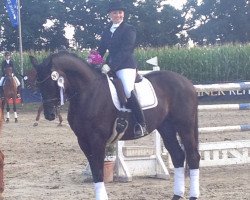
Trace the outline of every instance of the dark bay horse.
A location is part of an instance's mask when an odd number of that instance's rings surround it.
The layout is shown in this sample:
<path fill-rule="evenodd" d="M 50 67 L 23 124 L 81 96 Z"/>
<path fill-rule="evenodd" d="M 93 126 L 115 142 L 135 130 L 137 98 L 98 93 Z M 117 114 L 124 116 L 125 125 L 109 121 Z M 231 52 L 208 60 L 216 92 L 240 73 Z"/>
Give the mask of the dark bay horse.
<path fill-rule="evenodd" d="M 37 89 L 37 87 L 35 83 L 36 83 L 36 77 L 37 75 L 36 70 L 32 69 L 25 72 L 25 83 L 28 89 L 33 90 L 31 91 L 36 91 Z M 38 123 L 40 119 L 41 113 L 43 112 L 44 108 L 43 109 L 43 104 L 41 104 L 38 109 L 37 114 L 35 119 L 35 123 L 34 121 L 33 126 L 38 126 Z M 56 111 L 57 117 L 58 115 L 59 122 L 58 126 L 62 126 L 62 123 L 63 119 L 60 112 L 60 111 L 59 107 Z"/>
<path fill-rule="evenodd" d="M 119 112 L 113 104 L 106 76 L 92 68 L 84 61 L 72 53 L 61 52 L 48 56 L 40 65 L 35 58 L 30 55 L 30 60 L 37 72 L 37 81 L 43 98 L 44 114 L 47 120 L 55 120 L 55 108 L 59 104 L 61 95 L 58 81 L 55 81 L 54 70 L 60 76 L 63 81 L 63 87 L 65 92 L 69 98 L 68 120 L 71 128 L 77 136 L 78 142 L 80 147 L 89 161 L 94 183 L 96 200 L 104 200 L 108 199 L 107 193 L 103 181 L 103 169 L 106 144 L 112 133 L 114 123 Z M 146 74 L 145 76 L 153 85 L 159 104 L 155 107 L 144 111 L 149 133 L 157 129 L 161 136 L 165 146 L 171 156 L 174 167 L 174 195 L 172 200 L 181 199 L 184 194 L 184 161 L 186 157 L 190 172 L 190 199 L 197 199 L 199 195 L 199 166 L 200 156 L 198 150 L 198 121 L 197 114 L 198 102 L 195 89 L 190 81 L 184 77 L 176 73 L 168 71 L 157 71 Z M 133 128 L 133 116 L 129 112 L 129 124 L 127 129 L 121 140 L 129 140 L 134 139 Z M 177 140 L 177 134 L 178 134 L 184 147 L 185 153 Z"/>
<path fill-rule="evenodd" d="M 5 68 L 5 79 L 3 83 L 3 94 L 4 98 L 2 110 L 3 108 L 3 114 L 4 112 L 4 107 L 6 104 L 6 109 L 7 113 L 6 120 L 7 124 L 9 122 L 10 114 L 10 109 L 9 100 L 12 99 L 13 101 L 13 108 L 15 120 L 16 124 L 18 122 L 16 108 L 17 90 L 17 84 L 13 76 L 13 71 L 12 67 L 7 67 L 9 68 Z"/>

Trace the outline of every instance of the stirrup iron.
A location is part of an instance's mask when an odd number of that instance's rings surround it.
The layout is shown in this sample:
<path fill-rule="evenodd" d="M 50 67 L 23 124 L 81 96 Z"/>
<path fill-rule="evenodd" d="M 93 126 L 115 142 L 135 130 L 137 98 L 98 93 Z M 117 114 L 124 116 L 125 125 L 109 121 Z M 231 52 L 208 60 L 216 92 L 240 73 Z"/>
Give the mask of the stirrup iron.
<path fill-rule="evenodd" d="M 141 124 L 137 123 L 136 123 L 134 127 L 134 137 L 137 138 L 138 138 L 148 135 L 148 130 L 147 132 L 146 126 L 142 126 Z"/>

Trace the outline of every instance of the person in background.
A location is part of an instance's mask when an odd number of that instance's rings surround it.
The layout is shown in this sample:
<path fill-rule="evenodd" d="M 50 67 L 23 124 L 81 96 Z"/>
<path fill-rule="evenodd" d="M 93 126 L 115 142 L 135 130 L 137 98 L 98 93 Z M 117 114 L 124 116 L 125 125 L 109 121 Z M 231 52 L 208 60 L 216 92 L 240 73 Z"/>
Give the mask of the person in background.
<path fill-rule="evenodd" d="M 148 134 L 146 126 L 145 118 L 140 104 L 137 98 L 136 94 L 134 90 L 134 86 L 137 73 L 137 63 L 134 54 L 135 45 L 136 41 L 136 32 L 135 27 L 129 24 L 124 21 L 125 12 L 125 8 L 120 1 L 114 1 L 109 3 L 108 14 L 111 21 L 112 22 L 108 28 L 104 30 L 101 39 L 100 44 L 97 50 L 103 58 L 108 49 L 109 53 L 106 60 L 106 64 L 108 64 L 111 69 L 121 81 L 124 89 L 125 94 L 132 111 L 136 118 L 138 123 L 137 123 L 134 128 L 135 139 Z"/>
<path fill-rule="evenodd" d="M 20 98 L 20 82 L 16 76 L 14 75 L 16 70 L 15 69 L 13 61 L 11 60 L 11 56 L 10 52 L 5 52 L 4 56 L 5 58 L 2 62 L 2 76 L 0 80 L 0 97 L 3 97 L 3 86 L 5 75 L 5 69 L 9 67 L 12 67 L 13 73 L 13 78 L 15 79 L 17 86 L 17 97 Z"/>

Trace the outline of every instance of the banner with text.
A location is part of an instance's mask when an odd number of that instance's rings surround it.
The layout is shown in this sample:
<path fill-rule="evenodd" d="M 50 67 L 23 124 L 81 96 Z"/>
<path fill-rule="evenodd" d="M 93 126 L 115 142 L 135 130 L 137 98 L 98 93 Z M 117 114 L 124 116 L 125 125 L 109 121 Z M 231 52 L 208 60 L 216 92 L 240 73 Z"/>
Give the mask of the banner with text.
<path fill-rule="evenodd" d="M 200 102 L 204 102 L 221 101 L 232 101 L 236 100 L 245 101 L 250 101 L 250 89 L 246 89 L 240 90 L 239 88 L 239 90 L 221 91 L 200 92 L 197 92 L 198 98 Z"/>
<path fill-rule="evenodd" d="M 7 11 L 9 15 L 10 20 L 13 27 L 17 27 L 18 25 L 18 6 L 17 2 L 18 4 L 17 0 L 5 0 L 5 5 L 7 9 Z"/>

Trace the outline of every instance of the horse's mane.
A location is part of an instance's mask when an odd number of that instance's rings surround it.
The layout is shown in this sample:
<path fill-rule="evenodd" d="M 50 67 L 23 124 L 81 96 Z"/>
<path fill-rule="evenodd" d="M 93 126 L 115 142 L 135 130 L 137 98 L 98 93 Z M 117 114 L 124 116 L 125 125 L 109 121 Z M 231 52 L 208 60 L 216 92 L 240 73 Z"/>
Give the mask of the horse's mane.
<path fill-rule="evenodd" d="M 89 66 L 89 65 L 86 60 L 85 60 L 79 56 L 75 53 L 66 51 L 59 51 L 59 52 L 51 54 L 48 58 L 51 60 L 55 58 L 64 57 L 62 56 L 67 56 L 75 58 L 79 60 L 84 63 L 84 64 Z"/>
<path fill-rule="evenodd" d="M 66 51 L 59 51 L 59 52 L 51 54 L 44 62 L 45 65 L 47 66 L 51 66 L 50 69 L 52 66 L 52 62 L 54 59 L 67 58 L 71 59 L 74 62 L 76 62 L 76 65 L 74 65 L 74 69 L 78 70 L 80 74 L 82 71 L 84 74 L 84 69 L 86 68 L 90 69 L 93 73 L 99 75 L 99 76 L 103 76 L 103 74 L 94 67 L 91 65 L 85 60 L 81 57 L 75 53 L 70 52 Z M 70 69 L 72 69 L 71 67 Z"/>

